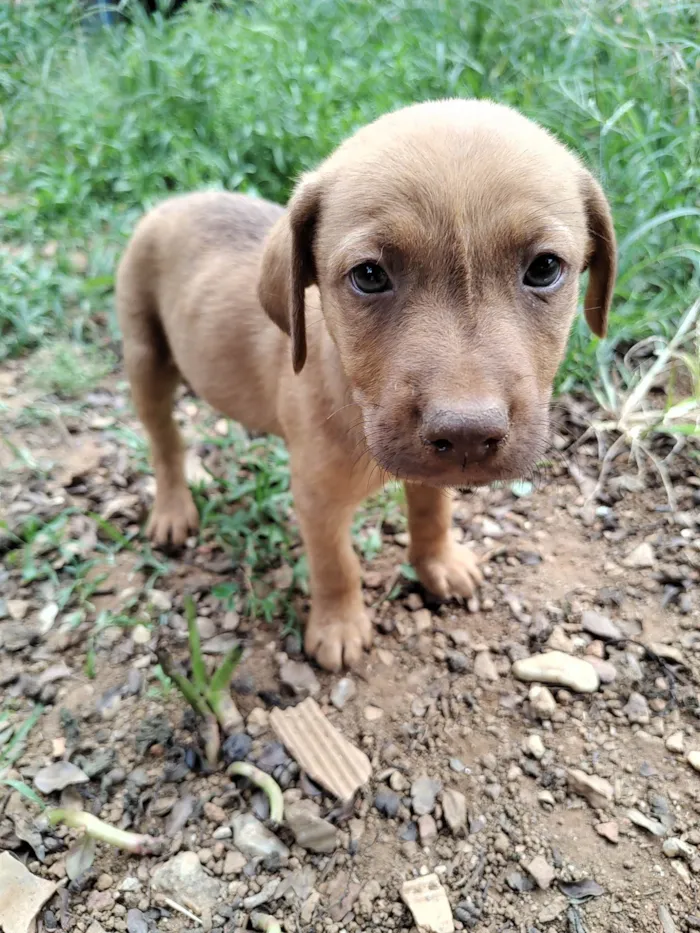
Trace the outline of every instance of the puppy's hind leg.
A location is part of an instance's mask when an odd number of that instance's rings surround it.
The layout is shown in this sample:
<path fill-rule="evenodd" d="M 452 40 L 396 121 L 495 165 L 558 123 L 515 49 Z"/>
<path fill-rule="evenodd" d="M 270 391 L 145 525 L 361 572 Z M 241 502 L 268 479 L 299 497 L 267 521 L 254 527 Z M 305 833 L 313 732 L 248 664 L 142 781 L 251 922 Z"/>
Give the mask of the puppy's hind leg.
<path fill-rule="evenodd" d="M 137 316 L 132 306 L 127 314 L 121 314 L 124 337 L 124 356 L 135 408 L 148 433 L 156 482 L 155 502 L 147 527 L 147 533 L 157 545 L 181 545 L 198 526 L 198 512 L 186 481 L 184 469 L 184 449 L 181 436 L 173 417 L 173 405 L 175 392 L 180 380 L 180 374 L 170 354 L 165 337 L 157 320 L 146 312 Z"/>

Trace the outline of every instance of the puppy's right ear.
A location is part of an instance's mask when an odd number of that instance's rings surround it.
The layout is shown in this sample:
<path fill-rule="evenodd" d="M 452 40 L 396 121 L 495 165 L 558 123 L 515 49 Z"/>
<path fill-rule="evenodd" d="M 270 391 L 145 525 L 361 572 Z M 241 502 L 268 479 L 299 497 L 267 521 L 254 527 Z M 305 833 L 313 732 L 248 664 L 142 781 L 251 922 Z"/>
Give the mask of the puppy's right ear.
<path fill-rule="evenodd" d="M 293 366 L 296 374 L 304 367 L 307 353 L 305 321 L 305 289 L 316 282 L 313 242 L 321 198 L 321 185 L 316 175 L 310 175 L 303 179 L 295 190 L 286 212 L 274 225 L 265 242 L 258 288 L 258 297 L 263 308 L 272 320 L 291 337 Z"/>

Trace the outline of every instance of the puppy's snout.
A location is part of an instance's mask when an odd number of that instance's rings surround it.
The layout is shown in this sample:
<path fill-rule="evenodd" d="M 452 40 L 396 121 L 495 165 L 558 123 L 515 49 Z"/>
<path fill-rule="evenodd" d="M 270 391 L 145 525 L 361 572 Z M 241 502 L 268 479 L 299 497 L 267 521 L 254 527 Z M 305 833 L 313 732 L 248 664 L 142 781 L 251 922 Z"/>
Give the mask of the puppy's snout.
<path fill-rule="evenodd" d="M 474 463 L 481 463 L 493 456 L 509 433 L 509 415 L 503 404 L 493 399 L 478 399 L 467 403 L 435 406 L 423 416 L 422 435 L 425 442 L 441 459 L 465 466 Z"/>

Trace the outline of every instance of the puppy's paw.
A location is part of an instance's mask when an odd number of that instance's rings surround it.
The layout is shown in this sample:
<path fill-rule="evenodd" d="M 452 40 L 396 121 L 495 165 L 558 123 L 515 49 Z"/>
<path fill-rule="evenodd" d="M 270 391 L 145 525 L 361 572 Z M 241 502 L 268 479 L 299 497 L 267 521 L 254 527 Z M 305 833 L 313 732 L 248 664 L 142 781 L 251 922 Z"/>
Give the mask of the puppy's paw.
<path fill-rule="evenodd" d="M 442 600 L 458 597 L 466 598 L 471 597 L 483 579 L 476 556 L 468 547 L 452 543 L 440 553 L 415 559 L 413 564 L 422 585 L 429 591 Z"/>
<path fill-rule="evenodd" d="M 362 660 L 364 651 L 371 646 L 373 634 L 371 621 L 362 606 L 318 606 L 314 604 L 306 627 L 305 650 L 308 655 L 313 657 L 322 668 L 335 672 L 339 671 L 344 667 L 356 667 Z"/>
<path fill-rule="evenodd" d="M 197 530 L 199 523 L 199 518 L 196 506 L 189 489 L 185 485 L 161 494 L 157 493 L 155 503 L 146 528 L 147 536 L 158 546 L 178 546 L 183 545 L 189 535 Z"/>

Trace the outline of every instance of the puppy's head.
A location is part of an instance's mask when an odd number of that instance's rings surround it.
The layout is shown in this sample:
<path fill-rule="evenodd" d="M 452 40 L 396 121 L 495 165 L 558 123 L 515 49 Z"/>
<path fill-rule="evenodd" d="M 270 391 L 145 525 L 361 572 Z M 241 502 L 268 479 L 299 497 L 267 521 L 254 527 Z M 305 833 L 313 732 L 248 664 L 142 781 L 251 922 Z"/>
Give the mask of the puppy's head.
<path fill-rule="evenodd" d="M 441 485 L 475 485 L 527 475 L 546 448 L 552 382 L 562 357 L 577 305 L 580 274 L 589 271 L 584 313 L 593 332 L 604 335 L 617 266 L 614 233 L 608 205 L 599 185 L 574 156 L 546 132 L 508 108 L 478 101 L 446 101 L 417 105 L 389 115 L 362 129 L 298 186 L 286 214 L 269 238 L 263 262 L 259 296 L 269 315 L 291 335 L 294 366 L 298 372 L 306 360 L 305 288 L 318 285 L 324 318 L 362 416 L 368 450 L 385 469 L 401 478 Z"/>

